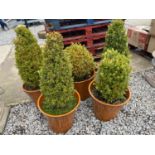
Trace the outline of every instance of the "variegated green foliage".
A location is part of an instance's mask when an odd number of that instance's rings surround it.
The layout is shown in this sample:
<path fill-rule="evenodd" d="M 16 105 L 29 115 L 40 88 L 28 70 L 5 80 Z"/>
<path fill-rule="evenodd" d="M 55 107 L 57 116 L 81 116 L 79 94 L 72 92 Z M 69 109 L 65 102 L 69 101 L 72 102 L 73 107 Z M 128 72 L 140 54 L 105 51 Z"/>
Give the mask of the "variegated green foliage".
<path fill-rule="evenodd" d="M 106 45 L 105 50 L 105 52 L 107 48 L 108 49 L 112 48 L 116 50 L 120 53 L 126 55 L 124 56 L 128 56 L 129 54 L 128 44 L 127 39 L 126 31 L 124 26 L 124 22 L 121 20 L 113 20 L 111 24 L 108 27 L 108 29 L 105 40 Z"/>
<path fill-rule="evenodd" d="M 102 98 L 106 101 L 110 103 L 112 103 L 117 100 L 122 99 L 123 99 L 128 86 L 129 76 L 131 69 L 130 65 L 129 64 L 129 58 L 117 52 L 116 50 L 112 49 L 108 49 L 104 54 L 97 73 L 95 81 L 96 87 L 97 90 Z"/>
<path fill-rule="evenodd" d="M 70 103 L 73 98 L 74 92 L 74 87 L 72 75 L 72 66 L 67 56 L 63 51 L 64 46 L 63 43 L 63 39 L 62 35 L 57 32 L 53 32 L 47 35 L 46 43 L 44 47 L 43 56 L 43 64 L 40 73 L 40 77 L 41 77 L 40 81 L 40 85 L 41 91 L 45 98 L 44 105 L 44 109 L 49 112 L 54 108 L 62 108 L 66 106 Z"/>
<path fill-rule="evenodd" d="M 23 81 L 26 86 L 32 89 L 38 89 L 39 87 L 39 74 L 38 72 L 40 68 L 42 60 L 42 56 L 41 49 L 32 33 L 31 33 L 29 29 L 28 29 L 23 25 L 19 25 L 15 30 L 16 33 L 16 37 L 14 41 L 15 47 L 15 49 L 16 65 L 19 71 L 19 73 Z"/>
<path fill-rule="evenodd" d="M 86 47 L 81 45 L 82 44 L 75 43 L 71 45 L 64 50 L 69 56 L 70 58 L 70 60 L 73 66 L 73 73 L 74 81 L 79 81 L 84 80 L 90 76 L 94 70 L 95 66 L 94 61 L 92 54 L 88 51 Z"/>

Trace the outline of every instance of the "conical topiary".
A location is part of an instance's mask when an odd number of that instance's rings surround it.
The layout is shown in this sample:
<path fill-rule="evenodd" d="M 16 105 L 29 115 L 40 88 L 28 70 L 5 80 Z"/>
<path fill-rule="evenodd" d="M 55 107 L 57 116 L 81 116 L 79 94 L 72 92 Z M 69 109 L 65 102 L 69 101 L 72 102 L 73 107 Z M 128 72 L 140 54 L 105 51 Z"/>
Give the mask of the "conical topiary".
<path fill-rule="evenodd" d="M 23 81 L 25 86 L 29 89 L 38 89 L 39 87 L 39 74 L 38 72 L 40 68 L 42 60 L 42 55 L 40 46 L 37 43 L 37 41 L 29 29 L 28 29 L 23 25 L 19 25 L 15 30 L 17 36 L 16 37 L 14 41 L 15 47 L 15 49 L 16 65 L 19 71 L 19 73 Z"/>
<path fill-rule="evenodd" d="M 105 101 L 109 103 L 115 103 L 116 101 L 124 99 L 124 96 L 127 90 L 128 86 L 129 76 L 131 69 L 130 65 L 129 64 L 129 58 L 121 54 L 117 51 L 113 49 L 107 49 L 107 51 L 103 54 L 103 58 L 98 69 L 95 81 L 95 86 L 98 93 L 101 98 Z"/>
<path fill-rule="evenodd" d="M 108 49 L 113 48 L 113 49 L 118 51 L 120 53 L 126 55 L 124 56 L 128 56 L 129 54 L 128 44 L 127 39 L 126 31 L 124 26 L 124 22 L 122 20 L 118 19 L 119 20 L 113 20 L 111 24 L 108 27 L 108 29 L 105 40 L 106 47 L 105 45 L 104 51 L 106 51 Z"/>
<path fill-rule="evenodd" d="M 67 56 L 63 51 L 64 46 L 63 43 L 63 37 L 57 32 L 53 32 L 49 34 L 48 33 L 46 42 L 43 53 L 43 64 L 40 73 L 40 77 L 41 77 L 40 81 L 40 85 L 41 91 L 45 98 L 43 105 L 43 110 L 48 113 L 53 114 L 61 114 L 67 112 L 71 109 L 74 108 L 76 102 L 74 99 L 74 87 L 72 75 L 72 66 Z"/>

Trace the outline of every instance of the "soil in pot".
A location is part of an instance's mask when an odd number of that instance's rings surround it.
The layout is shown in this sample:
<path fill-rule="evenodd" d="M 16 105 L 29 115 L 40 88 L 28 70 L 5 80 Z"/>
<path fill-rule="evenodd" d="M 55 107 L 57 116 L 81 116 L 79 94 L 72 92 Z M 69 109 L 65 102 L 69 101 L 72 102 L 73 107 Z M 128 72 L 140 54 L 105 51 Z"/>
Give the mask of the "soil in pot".
<path fill-rule="evenodd" d="M 30 95 L 29 96 L 34 102 L 37 108 L 37 101 L 39 97 L 41 94 L 40 90 L 38 89 L 33 89 L 33 90 L 30 88 L 24 85 L 23 86 L 23 90 L 26 94 Z"/>
<path fill-rule="evenodd" d="M 81 97 L 82 102 L 83 101 L 87 99 L 90 95 L 88 89 L 88 87 L 91 81 L 94 79 L 95 75 L 95 70 L 91 75 L 91 76 L 85 78 L 85 80 L 76 82 L 74 82 L 74 86 L 75 88 L 79 93 Z"/>
<path fill-rule="evenodd" d="M 76 91 L 74 96 L 75 96 L 74 102 L 73 100 L 71 104 L 69 107 L 68 107 L 61 109 L 56 109 L 54 112 L 54 109 L 48 113 L 43 110 L 45 107 L 43 105 L 44 100 L 44 96 L 42 95 L 41 94 L 38 100 L 38 103 L 37 104 L 39 109 L 48 120 L 48 124 L 50 129 L 56 133 L 65 133 L 72 127 L 75 113 L 77 109 L 80 104 L 80 96 L 78 92 Z"/>
<path fill-rule="evenodd" d="M 96 118 L 97 118 L 102 121 L 108 121 L 116 117 L 119 112 L 123 107 L 125 105 L 128 103 L 131 97 L 131 93 L 129 89 L 126 91 L 125 98 L 121 100 L 116 100 L 112 102 L 114 103 L 108 103 L 102 98 L 101 98 L 94 88 L 93 81 L 92 81 L 89 86 L 89 92 L 93 100 L 93 108 Z"/>

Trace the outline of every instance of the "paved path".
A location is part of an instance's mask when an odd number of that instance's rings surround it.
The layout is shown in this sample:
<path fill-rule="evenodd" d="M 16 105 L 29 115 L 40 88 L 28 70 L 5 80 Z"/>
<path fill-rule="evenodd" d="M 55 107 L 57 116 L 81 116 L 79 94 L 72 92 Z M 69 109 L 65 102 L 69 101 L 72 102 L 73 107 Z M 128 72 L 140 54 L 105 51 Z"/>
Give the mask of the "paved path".
<path fill-rule="evenodd" d="M 22 79 L 21 81 L 19 74 L 18 76 L 18 71 L 15 65 L 15 56 L 14 54 L 15 52 L 13 47 L 12 50 L 7 58 L 3 64 L 1 65 L 0 70 L 0 74 L 1 74 L 0 78 L 0 82 L 1 86 L 4 90 L 5 91 L 1 96 L 1 100 L 4 101 L 5 105 L 9 106 L 10 105 L 14 105 L 22 102 L 29 99 L 26 94 L 22 91 Z"/>
<path fill-rule="evenodd" d="M 14 37 L 15 39 L 15 34 L 14 29 L 11 29 L 7 31 L 0 31 L 0 45 L 6 45 L 14 43 L 13 42 Z M 43 41 L 42 39 L 39 39 L 37 33 L 42 30 L 44 30 L 44 25 L 40 25 L 38 26 L 34 26 L 29 28 L 31 31 L 35 36 L 39 42 L 40 43 L 44 42 Z"/>
<path fill-rule="evenodd" d="M 4 62 L 6 58 L 11 51 L 12 45 L 3 45 L 1 46 L 0 47 L 0 65 Z"/>
<path fill-rule="evenodd" d="M 5 91 L 3 87 L 2 86 L 2 81 L 0 81 L 0 133 L 2 133 L 5 125 L 6 123 L 7 118 L 10 110 L 10 108 L 8 105 L 7 107 L 4 101 L 3 102 L 2 96 L 4 95 Z M 4 63 L 8 56 L 11 51 L 12 47 L 12 45 L 2 45 L 4 46 L 0 46 L 0 78 L 3 77 L 3 73 L 1 71 L 1 67 L 3 63 Z"/>
<path fill-rule="evenodd" d="M 5 107 L 4 102 L 0 101 L 0 134 L 3 132 L 7 119 L 10 109 L 11 108 L 6 106 Z"/>

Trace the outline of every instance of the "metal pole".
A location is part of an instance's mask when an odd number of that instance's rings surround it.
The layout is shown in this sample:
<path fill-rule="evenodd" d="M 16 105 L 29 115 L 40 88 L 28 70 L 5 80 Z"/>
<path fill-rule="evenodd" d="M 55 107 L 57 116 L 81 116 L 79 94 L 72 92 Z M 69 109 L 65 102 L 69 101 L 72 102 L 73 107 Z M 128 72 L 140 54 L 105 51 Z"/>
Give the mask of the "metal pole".
<path fill-rule="evenodd" d="M 24 20 L 26 27 L 27 29 L 28 27 L 27 19 L 24 19 Z"/>

